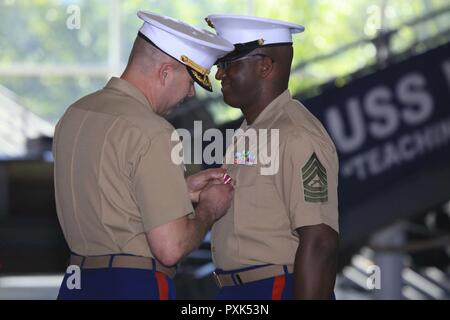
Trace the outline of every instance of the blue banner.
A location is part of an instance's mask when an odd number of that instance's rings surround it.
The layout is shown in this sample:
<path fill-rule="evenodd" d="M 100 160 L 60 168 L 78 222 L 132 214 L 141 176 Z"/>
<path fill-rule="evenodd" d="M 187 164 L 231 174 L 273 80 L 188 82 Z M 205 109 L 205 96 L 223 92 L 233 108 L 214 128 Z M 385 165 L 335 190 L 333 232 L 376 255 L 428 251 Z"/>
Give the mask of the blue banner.
<path fill-rule="evenodd" d="M 321 95 L 303 102 L 308 109 L 320 119 L 330 134 L 338 150 L 340 165 L 340 174 L 339 187 L 341 208 L 347 208 L 368 200 L 380 191 L 392 186 L 407 182 L 412 175 L 419 174 L 424 171 L 450 167 L 450 43 L 416 56 L 370 75 L 355 80 L 343 87 L 329 89 Z M 422 192 L 433 192 L 433 190 L 425 190 Z"/>

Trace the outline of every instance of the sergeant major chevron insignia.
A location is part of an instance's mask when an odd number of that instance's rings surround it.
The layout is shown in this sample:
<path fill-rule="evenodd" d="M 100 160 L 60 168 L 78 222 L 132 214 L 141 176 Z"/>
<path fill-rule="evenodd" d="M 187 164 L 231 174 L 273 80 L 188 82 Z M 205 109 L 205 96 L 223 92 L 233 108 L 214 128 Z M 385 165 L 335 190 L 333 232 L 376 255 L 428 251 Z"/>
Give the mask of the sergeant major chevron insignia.
<path fill-rule="evenodd" d="M 306 202 L 321 203 L 328 201 L 328 192 L 327 175 L 325 167 L 323 166 L 315 153 L 313 153 L 307 162 L 302 168 L 302 177 L 304 194 L 304 198 Z"/>

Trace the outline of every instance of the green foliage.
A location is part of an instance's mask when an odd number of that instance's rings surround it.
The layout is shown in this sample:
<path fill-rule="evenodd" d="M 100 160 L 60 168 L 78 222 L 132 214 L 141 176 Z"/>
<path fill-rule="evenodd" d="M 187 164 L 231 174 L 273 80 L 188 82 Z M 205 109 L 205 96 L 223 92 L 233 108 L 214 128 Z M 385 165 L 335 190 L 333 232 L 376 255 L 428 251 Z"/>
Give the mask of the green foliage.
<path fill-rule="evenodd" d="M 124 66 L 141 21 L 136 16 L 136 10 L 143 9 L 175 17 L 199 27 L 209 29 L 202 19 L 210 13 L 223 13 L 246 14 L 285 20 L 305 25 L 307 31 L 294 37 L 294 68 L 300 63 L 331 52 L 358 39 L 374 37 L 382 26 L 381 5 L 386 2 L 384 28 L 398 28 L 408 20 L 448 5 L 448 0 L 285 0 L 281 1 L 275 0 L 173 0 L 169 1 L 153 0 L 40 0 L 36 1 L 22 0 L 0 0 L 0 83 L 18 94 L 27 107 L 50 120 L 55 122 L 69 104 L 81 96 L 103 86 L 110 74 L 85 76 L 78 75 L 59 77 L 49 74 L 41 77 L 2 75 L 2 67 L 29 64 L 33 67 L 49 64 L 55 65 L 106 66 L 110 65 L 112 54 L 109 42 L 114 37 L 120 40 L 120 64 Z M 293 93 L 312 88 L 337 77 L 344 84 L 346 75 L 375 62 L 376 50 L 372 43 L 366 43 L 331 58 L 312 63 L 292 74 L 290 88 Z M 423 24 L 418 28 L 403 28 L 392 40 L 393 52 L 401 52 L 416 42 L 436 34 L 450 27 L 450 20 L 448 15 Z M 73 4 L 79 6 L 81 14 L 81 28 L 72 30 L 65 25 L 69 16 L 68 7 Z M 236 117 L 235 111 L 225 112 L 223 108 L 210 106 L 210 110 L 220 110 L 222 115 L 215 117 L 221 121 Z M 120 34 L 110 34 L 110 25 L 120 24 Z M 202 90 L 197 90 L 199 99 L 208 95 Z M 119 17 L 113 15 L 114 8 L 118 8 Z M 221 94 L 215 82 L 216 94 Z"/>
<path fill-rule="evenodd" d="M 0 4 L 0 59 L 0 64 L 11 63 L 32 63 L 73 64 L 100 63 L 105 64 L 107 57 L 108 42 L 107 33 L 108 19 L 108 7 L 103 5 L 105 1 L 78 1 L 77 4 L 80 8 L 81 16 L 81 28 L 71 30 L 65 25 L 69 16 L 67 9 L 71 3 L 65 5 L 62 1 L 48 0 L 33 1 L 21 0 L 14 1 L 2 0 Z"/>

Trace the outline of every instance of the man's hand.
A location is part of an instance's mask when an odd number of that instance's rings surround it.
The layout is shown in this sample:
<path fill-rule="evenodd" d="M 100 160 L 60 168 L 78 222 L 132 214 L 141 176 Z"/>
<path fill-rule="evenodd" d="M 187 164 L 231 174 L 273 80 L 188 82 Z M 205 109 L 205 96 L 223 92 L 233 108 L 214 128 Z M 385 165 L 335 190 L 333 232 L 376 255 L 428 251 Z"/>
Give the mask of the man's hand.
<path fill-rule="evenodd" d="M 161 263 L 167 266 L 171 266 L 177 263 L 190 252 L 200 245 L 206 233 L 211 227 L 215 221 L 222 217 L 226 212 L 230 205 L 233 194 L 233 187 L 229 184 L 216 184 L 212 182 L 202 189 L 203 190 L 199 196 L 199 203 L 195 211 L 195 217 L 191 219 L 186 215 L 150 230 L 147 234 L 148 243 L 153 254 Z"/>
<path fill-rule="evenodd" d="M 214 169 L 209 169 L 201 171 L 196 174 L 190 176 L 186 178 L 186 182 L 191 201 L 195 203 L 199 202 L 199 195 L 202 190 L 210 183 L 216 184 L 223 183 L 223 177 L 226 172 L 225 168 L 212 168 Z"/>
<path fill-rule="evenodd" d="M 213 223 L 214 222 L 221 218 L 227 211 L 231 204 L 232 196 L 233 198 L 234 188 L 229 184 L 223 184 L 223 182 L 220 184 L 216 184 L 212 183 L 206 186 L 199 196 L 199 203 L 196 212 L 206 212 L 211 215 Z"/>

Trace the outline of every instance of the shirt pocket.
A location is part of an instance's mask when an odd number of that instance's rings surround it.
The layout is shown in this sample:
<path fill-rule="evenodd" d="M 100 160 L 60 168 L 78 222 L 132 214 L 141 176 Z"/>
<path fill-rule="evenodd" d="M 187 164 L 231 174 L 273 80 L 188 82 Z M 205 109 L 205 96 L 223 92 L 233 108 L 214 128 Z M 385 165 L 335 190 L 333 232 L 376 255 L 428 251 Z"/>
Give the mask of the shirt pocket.
<path fill-rule="evenodd" d="M 235 230 L 238 239 L 239 247 L 239 256 L 242 263 L 247 264 L 274 263 L 278 263 L 286 260 L 286 250 L 290 250 L 290 240 L 291 236 L 289 219 L 284 205 L 276 191 L 275 185 L 269 181 L 266 176 L 260 182 L 259 178 L 256 178 L 253 185 L 240 186 L 235 194 L 234 218 Z"/>
<path fill-rule="evenodd" d="M 245 187 L 263 183 L 264 184 L 268 183 L 272 183 L 272 177 L 268 176 L 264 176 L 260 175 L 260 167 L 256 165 L 239 165 L 237 169 L 236 176 L 236 187 Z"/>

